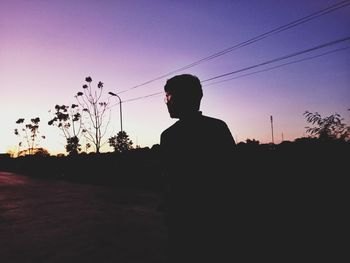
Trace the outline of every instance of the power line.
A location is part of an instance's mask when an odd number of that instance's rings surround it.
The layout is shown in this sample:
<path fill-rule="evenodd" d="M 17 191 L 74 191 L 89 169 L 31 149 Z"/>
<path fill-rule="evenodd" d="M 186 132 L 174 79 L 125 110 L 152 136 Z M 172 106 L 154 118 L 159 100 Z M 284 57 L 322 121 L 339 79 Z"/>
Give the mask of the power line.
<path fill-rule="evenodd" d="M 264 72 L 270 71 L 274 69 L 275 69 L 289 65 L 298 63 L 309 60 L 313 59 L 327 55 L 337 52 L 343 51 L 350 48 L 350 46 L 346 46 L 348 47 L 340 48 L 323 53 L 316 55 L 300 59 L 285 63 L 275 66 L 267 68 L 262 70 L 256 71 L 249 73 L 241 75 L 231 78 L 215 82 L 214 82 L 204 85 L 205 87 L 214 85 L 229 81 L 243 77 L 252 75 Z"/>
<path fill-rule="evenodd" d="M 163 91 L 161 92 L 154 93 L 147 95 L 138 97 L 130 99 L 125 100 L 122 102 L 129 102 L 138 100 L 147 98 L 152 97 L 157 95 L 161 95 L 165 93 Z"/>
<path fill-rule="evenodd" d="M 350 5 L 350 0 L 346 0 L 330 6 L 326 8 L 291 22 L 254 37 L 246 41 L 240 43 L 208 56 L 200 59 L 194 62 L 172 71 L 155 78 L 119 92 L 117 93 L 119 94 L 138 88 L 169 76 L 173 74 L 193 67 L 200 64 L 218 57 L 238 49 L 249 45 L 266 38 L 274 34 L 276 34 L 305 23 L 311 20 L 332 12 Z"/>
<path fill-rule="evenodd" d="M 345 37 L 347 38 L 344 38 L 326 43 L 312 48 L 297 52 L 287 55 L 274 59 L 264 62 L 251 66 L 241 69 L 215 76 L 205 80 L 201 81 L 203 83 L 209 81 L 227 76 L 245 71 L 258 67 L 262 66 L 276 62 L 289 58 L 297 56 L 303 54 L 322 48 L 336 44 L 349 40 L 350 40 L 350 37 Z"/>
<path fill-rule="evenodd" d="M 301 51 L 297 52 L 287 55 L 248 67 L 223 74 L 201 81 L 201 83 L 208 82 L 208 81 L 216 79 L 230 75 L 238 73 L 269 64 L 293 57 L 310 52 L 333 45 L 349 40 L 350 40 L 350 36 L 345 38 L 333 41 L 311 48 Z M 344 50 L 350 48 L 350 46 L 346 47 L 340 48 L 333 50 L 320 54 L 292 61 L 272 67 L 258 71 L 253 72 L 241 75 L 236 77 L 215 82 L 202 85 L 204 86 L 208 86 L 216 84 L 243 77 L 271 70 L 284 66 L 309 60 L 326 55 Z M 143 99 L 163 94 L 165 92 L 158 92 L 138 97 L 125 100 L 122 102 L 129 102 Z"/>

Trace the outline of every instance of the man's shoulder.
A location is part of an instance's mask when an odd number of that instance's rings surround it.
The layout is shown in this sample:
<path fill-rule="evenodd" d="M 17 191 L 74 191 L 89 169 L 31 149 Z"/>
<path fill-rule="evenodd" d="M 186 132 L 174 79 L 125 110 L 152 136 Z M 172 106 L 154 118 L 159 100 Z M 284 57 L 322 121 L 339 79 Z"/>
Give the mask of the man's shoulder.
<path fill-rule="evenodd" d="M 226 121 L 225 123 L 223 120 L 216 118 L 203 115 L 202 117 L 203 121 L 211 125 L 214 125 L 227 127 Z"/>
<path fill-rule="evenodd" d="M 169 127 L 164 130 L 161 134 L 162 137 L 169 135 L 167 134 L 172 134 L 172 133 L 176 132 L 177 128 L 178 130 L 179 121 L 177 121 Z"/>

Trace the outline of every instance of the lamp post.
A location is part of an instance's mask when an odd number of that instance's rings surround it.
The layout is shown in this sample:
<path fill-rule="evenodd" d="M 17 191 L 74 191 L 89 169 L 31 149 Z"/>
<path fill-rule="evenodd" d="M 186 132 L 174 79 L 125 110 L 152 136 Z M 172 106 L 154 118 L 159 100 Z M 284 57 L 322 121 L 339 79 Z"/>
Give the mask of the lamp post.
<path fill-rule="evenodd" d="M 120 112 L 120 122 L 121 132 L 123 131 L 122 124 L 122 101 L 120 97 L 121 96 L 119 96 L 116 94 L 112 92 L 110 92 L 108 93 L 112 96 L 116 96 L 119 100 Z"/>

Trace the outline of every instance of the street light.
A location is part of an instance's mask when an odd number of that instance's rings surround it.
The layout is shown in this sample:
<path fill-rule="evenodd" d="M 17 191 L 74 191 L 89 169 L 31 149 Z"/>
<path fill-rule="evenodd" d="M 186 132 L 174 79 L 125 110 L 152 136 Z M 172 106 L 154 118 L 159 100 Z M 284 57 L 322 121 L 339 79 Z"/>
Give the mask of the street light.
<path fill-rule="evenodd" d="M 121 132 L 123 131 L 122 124 L 122 101 L 120 97 L 116 94 L 112 92 L 107 93 L 111 95 L 111 96 L 115 96 L 119 99 L 120 113 L 120 122 Z"/>

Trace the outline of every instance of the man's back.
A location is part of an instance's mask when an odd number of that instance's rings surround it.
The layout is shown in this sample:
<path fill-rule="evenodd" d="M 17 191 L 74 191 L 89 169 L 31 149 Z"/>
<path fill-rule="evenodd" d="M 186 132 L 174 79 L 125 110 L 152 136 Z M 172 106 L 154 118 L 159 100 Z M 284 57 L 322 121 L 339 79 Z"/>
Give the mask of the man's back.
<path fill-rule="evenodd" d="M 166 194 L 167 214 L 167 221 L 172 249 L 176 250 L 177 256 L 192 255 L 198 260 L 202 254 L 207 256 L 208 249 L 214 251 L 215 244 L 221 243 L 215 237 L 219 237 L 218 226 L 224 222 L 223 217 L 228 199 L 226 187 L 228 186 L 232 159 L 235 148 L 235 142 L 225 122 L 220 120 L 204 116 L 199 112 L 190 117 L 180 120 L 161 134 L 161 146 L 164 168 L 167 184 Z"/>
<path fill-rule="evenodd" d="M 229 169 L 229 166 L 235 146 L 234 140 L 225 122 L 220 120 L 204 116 L 200 112 L 195 115 L 187 119 L 178 121 L 172 126 L 163 132 L 161 138 L 161 146 L 163 159 L 164 169 L 174 184 L 180 184 L 179 187 L 186 188 L 185 184 L 195 189 L 200 186 L 201 181 L 204 183 L 211 179 L 211 184 L 218 180 L 221 174 Z"/>
<path fill-rule="evenodd" d="M 200 169 L 188 161 L 195 161 L 203 163 L 204 160 L 210 160 L 214 161 L 219 160 L 219 156 L 224 156 L 232 151 L 235 146 L 234 140 L 225 122 L 220 120 L 205 116 L 204 116 L 199 112 L 194 115 L 186 119 L 180 120 L 163 132 L 161 136 L 161 144 L 164 149 L 166 155 L 173 160 L 189 162 L 189 167 L 195 167 Z M 190 160 L 184 158 L 184 156 L 190 157 Z"/>

